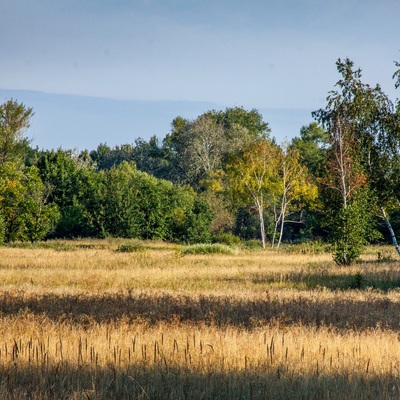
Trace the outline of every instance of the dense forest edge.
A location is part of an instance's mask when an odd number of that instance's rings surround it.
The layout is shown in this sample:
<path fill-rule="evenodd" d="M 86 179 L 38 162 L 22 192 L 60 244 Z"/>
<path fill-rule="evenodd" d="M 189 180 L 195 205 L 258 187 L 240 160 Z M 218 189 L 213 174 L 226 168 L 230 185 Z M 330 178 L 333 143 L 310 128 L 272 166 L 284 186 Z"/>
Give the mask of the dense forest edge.
<path fill-rule="evenodd" d="M 362 81 L 362 73 L 350 59 L 339 59 L 336 64 L 340 78 L 327 97 L 325 107 L 312 113 L 314 121 L 300 129 L 300 136 L 279 145 L 273 137 L 269 125 L 256 109 L 249 110 L 239 107 L 208 111 L 191 121 L 179 116 L 172 121 L 171 130 L 161 142 L 155 135 L 147 141 L 139 138 L 134 143 L 111 147 L 102 142 L 95 150 L 45 150 L 33 147 L 25 135 L 35 111 L 14 99 L 6 100 L 0 107 L 0 243 L 6 243 L 64 238 L 100 238 L 113 237 L 162 240 L 179 243 L 222 243 L 230 245 L 244 242 L 279 248 L 282 243 L 329 243 L 335 262 L 340 265 L 349 265 L 357 260 L 366 244 L 392 242 L 399 253 L 395 234 L 400 228 L 400 101 L 389 99 L 379 85 L 371 86 Z M 392 75 L 397 89 L 400 85 L 400 68 Z"/>

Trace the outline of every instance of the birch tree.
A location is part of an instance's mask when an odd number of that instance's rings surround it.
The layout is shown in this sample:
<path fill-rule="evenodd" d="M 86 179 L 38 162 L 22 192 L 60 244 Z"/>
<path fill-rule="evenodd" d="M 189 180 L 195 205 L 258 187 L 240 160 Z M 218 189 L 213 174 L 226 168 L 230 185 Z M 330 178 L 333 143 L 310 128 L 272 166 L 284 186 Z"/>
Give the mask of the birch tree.
<path fill-rule="evenodd" d="M 263 248 L 266 248 L 266 237 L 264 221 L 264 213 L 265 209 L 273 205 L 273 200 L 279 187 L 279 178 L 278 171 L 281 154 L 281 148 L 267 139 L 253 144 L 247 148 L 241 155 L 232 155 L 226 167 L 228 190 L 243 204 L 247 204 L 252 203 L 258 214 L 260 230 L 260 234 Z"/>
<path fill-rule="evenodd" d="M 294 211 L 301 209 L 304 202 L 311 202 L 315 200 L 317 196 L 317 186 L 313 183 L 306 167 L 300 163 L 300 153 L 294 148 L 284 145 L 284 148 L 280 155 L 279 176 L 278 185 L 279 191 L 276 193 L 277 197 L 277 203 L 274 207 L 274 217 L 275 221 L 274 232 L 272 240 L 272 247 L 274 247 L 279 227 L 279 233 L 278 240 L 276 247 L 280 246 L 287 216 Z"/>
<path fill-rule="evenodd" d="M 331 211 L 332 238 L 335 246 L 334 259 L 339 264 L 349 265 L 360 255 L 363 245 L 374 232 L 369 228 L 375 206 L 379 205 L 384 212 L 383 207 L 389 196 L 389 192 L 384 186 L 394 187 L 388 176 L 394 177 L 393 162 L 398 154 L 399 126 L 399 117 L 394 114 L 393 104 L 383 92 L 379 85 L 372 87 L 361 82 L 361 69 L 354 69 L 354 64 L 350 59 L 342 60 L 338 59 L 337 68 L 342 77 L 336 84 L 337 90 L 330 91 L 327 101 L 327 107 L 313 113 L 314 117 L 319 121 L 328 132 L 330 146 L 327 159 L 327 178 L 323 181 L 326 203 Z"/>

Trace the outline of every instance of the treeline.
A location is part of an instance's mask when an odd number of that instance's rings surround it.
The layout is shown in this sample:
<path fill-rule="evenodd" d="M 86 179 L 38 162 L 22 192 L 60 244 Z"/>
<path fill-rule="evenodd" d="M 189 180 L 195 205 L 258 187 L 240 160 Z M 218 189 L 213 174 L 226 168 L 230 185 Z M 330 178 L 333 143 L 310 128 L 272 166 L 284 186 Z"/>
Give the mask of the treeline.
<path fill-rule="evenodd" d="M 160 180 L 146 173 L 137 170 L 134 163 L 124 162 L 108 170 L 97 171 L 94 163 L 71 151 L 30 151 L 36 161 L 30 160 L 28 165 L 19 165 L 10 161 L 2 163 L 0 171 L 1 215 L 1 233 L 3 241 L 35 241 L 47 238 L 105 237 L 110 236 L 149 239 L 157 238 L 170 241 L 196 242 L 210 240 L 209 226 L 212 216 L 206 203 L 188 186 L 177 186 L 165 180 Z"/>
<path fill-rule="evenodd" d="M 395 221 L 399 203 L 400 183 L 399 172 L 400 108 L 398 100 L 394 103 L 384 94 L 379 86 L 371 87 L 361 81 L 361 70 L 354 69 L 352 61 L 338 60 L 337 65 L 341 78 L 327 99 L 326 107 L 313 113 L 315 122 L 301 128 L 299 135 L 290 142 L 279 144 L 272 138 L 269 126 L 257 110 L 246 110 L 240 107 L 208 111 L 192 121 L 178 117 L 171 123 L 171 130 L 161 142 L 155 135 L 148 141 L 137 139 L 134 143 L 113 147 L 101 143 L 95 150 L 78 153 L 72 150 L 43 150 L 32 148 L 24 135 L 34 111 L 11 99 L 0 105 L 0 239 L 7 242 L 25 240 L 35 241 L 47 238 L 103 237 L 112 236 L 131 238 L 156 239 L 189 243 L 217 240 L 228 242 L 256 239 L 264 245 L 279 246 L 282 241 L 295 242 L 313 239 L 331 240 L 334 245 L 334 259 L 341 264 L 349 264 L 356 259 L 365 243 L 387 238 L 384 216 L 390 215 Z M 398 87 L 400 71 L 394 74 Z"/>

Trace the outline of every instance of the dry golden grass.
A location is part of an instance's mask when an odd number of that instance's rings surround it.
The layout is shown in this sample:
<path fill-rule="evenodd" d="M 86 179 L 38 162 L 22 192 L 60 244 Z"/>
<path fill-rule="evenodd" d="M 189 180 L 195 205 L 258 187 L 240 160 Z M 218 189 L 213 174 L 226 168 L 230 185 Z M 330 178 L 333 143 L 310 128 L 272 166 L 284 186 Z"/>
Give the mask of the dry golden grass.
<path fill-rule="evenodd" d="M 115 324 L 106 323 L 85 327 L 58 323 L 26 313 L 16 318 L 4 318 L 0 327 L 2 338 L 0 345 L 1 370 L 10 380 L 2 382 L 4 396 L 11 381 L 20 384 L 12 389 L 16 393 L 38 393 L 41 398 L 59 397 L 82 398 L 171 398 L 302 398 L 328 398 L 328 393 L 337 398 L 367 398 L 368 394 L 376 396 L 381 389 L 383 397 L 400 394 L 398 381 L 400 352 L 398 334 L 391 331 L 374 330 L 355 333 L 351 331 L 339 333 L 329 328 L 306 327 L 297 325 L 284 329 L 278 324 L 271 324 L 250 331 L 231 326 L 220 328 L 203 324 L 159 324 L 151 326 L 139 321 L 132 323 L 122 320 Z"/>
<path fill-rule="evenodd" d="M 369 249 L 360 264 L 350 268 L 336 268 L 328 254 L 317 255 L 275 251 L 241 252 L 235 255 L 200 255 L 182 256 L 181 247 L 154 242 L 141 243 L 133 254 L 116 250 L 125 240 L 56 242 L 37 248 L 0 248 L 0 399 L 342 399 L 400 399 L 400 290 L 400 276 L 394 254 L 390 248 Z"/>
<path fill-rule="evenodd" d="M 394 252 L 387 248 L 372 251 L 365 256 L 362 263 L 350 268 L 339 268 L 334 265 L 329 254 L 312 255 L 304 254 L 288 254 L 274 251 L 242 253 L 235 255 L 195 255 L 181 256 L 180 247 L 149 242 L 144 245 L 142 251 L 131 253 L 117 252 L 119 242 L 86 241 L 58 246 L 68 250 L 6 248 L 0 249 L 0 280 L 3 288 L 30 288 L 61 291 L 86 290 L 92 292 L 150 289 L 198 292 L 221 291 L 225 293 L 259 292 L 278 289 L 314 290 L 320 287 L 333 290 L 338 289 L 375 287 L 386 290 L 400 285 L 400 274 L 396 264 L 391 257 Z M 381 254 L 379 263 L 377 253 Z"/>

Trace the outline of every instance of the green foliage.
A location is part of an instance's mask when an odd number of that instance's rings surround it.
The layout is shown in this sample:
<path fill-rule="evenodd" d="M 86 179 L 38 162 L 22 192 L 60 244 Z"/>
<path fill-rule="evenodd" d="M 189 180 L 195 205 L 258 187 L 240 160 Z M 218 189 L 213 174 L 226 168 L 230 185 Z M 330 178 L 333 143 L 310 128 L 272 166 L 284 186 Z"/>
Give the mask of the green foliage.
<path fill-rule="evenodd" d="M 235 214 L 235 209 L 231 207 L 228 200 L 224 194 L 221 179 L 223 180 L 224 172 L 220 170 L 216 173 L 212 175 L 207 183 L 208 188 L 200 195 L 203 200 L 207 202 L 211 210 L 213 217 L 210 228 L 211 232 L 214 236 L 222 232 L 231 232 L 234 226 Z"/>
<path fill-rule="evenodd" d="M 400 86 L 400 62 L 395 61 L 395 66 L 399 68 L 398 71 L 397 69 L 393 75 L 393 79 L 395 79 L 396 80 L 395 85 L 396 88 L 399 88 Z"/>
<path fill-rule="evenodd" d="M 237 236 L 230 232 L 221 232 L 223 233 L 214 234 L 213 237 L 213 242 L 218 243 L 225 244 L 229 246 L 239 246 L 241 243 L 241 239 Z"/>
<path fill-rule="evenodd" d="M 224 254 L 228 255 L 235 254 L 235 250 L 228 246 L 223 244 L 218 243 L 212 244 L 206 244 L 200 243 L 198 244 L 193 244 L 195 245 L 188 246 L 183 249 L 182 253 L 186 255 L 192 254 Z"/>
<path fill-rule="evenodd" d="M 262 239 L 264 247 L 266 238 L 279 242 L 282 238 L 291 242 L 315 238 L 315 232 L 325 237 L 330 233 L 335 246 L 335 262 L 348 264 L 356 260 L 363 243 L 376 237 L 371 226 L 377 222 L 369 216 L 379 202 L 394 216 L 398 198 L 392 201 L 393 193 L 400 193 L 399 119 L 400 107 L 394 112 L 393 106 L 377 85 L 373 88 L 361 83 L 361 70 L 354 70 L 351 60 L 338 61 L 337 65 L 342 78 L 329 95 L 327 107 L 314 113 L 320 125 L 313 123 L 300 129 L 300 138 L 295 138 L 289 147 L 278 146 L 274 140 L 269 140 L 270 128 L 258 111 L 235 107 L 222 111 L 210 110 L 191 121 L 178 116 L 172 123 L 171 131 L 160 144 L 156 135 L 148 141 L 139 138 L 132 144 L 111 147 L 101 143 L 95 151 L 78 153 L 72 150 L 42 151 L 30 148 L 24 134 L 29 125 L 32 110 L 12 100 L 0 105 L 0 242 L 28 240 L 33 242 L 49 238 L 114 237 L 161 240 L 185 243 L 206 243 L 215 241 L 238 246 L 240 239 Z M 334 164 L 341 149 L 345 155 L 342 165 Z M 320 182 L 319 201 L 314 201 L 317 194 L 313 182 Z M 309 178 L 303 166 L 307 166 L 315 179 Z M 368 199 L 367 203 L 360 201 L 360 192 Z"/>
<path fill-rule="evenodd" d="M 24 188 L 26 189 L 25 198 L 22 204 L 23 231 L 21 235 L 22 240 L 26 237 L 30 242 L 35 242 L 44 239 L 54 228 L 60 216 L 59 209 L 56 204 L 47 202 L 50 189 L 45 187 L 40 178 L 38 171 L 36 167 L 27 167 L 26 170 L 24 182 Z"/>
<path fill-rule="evenodd" d="M 245 242 L 245 245 L 246 249 L 253 250 L 258 250 L 262 248 L 262 244 L 260 240 L 254 239 L 250 239 Z"/>
<path fill-rule="evenodd" d="M 242 239 L 247 241 L 259 238 L 259 221 L 257 215 L 253 211 L 250 205 L 247 207 L 238 207 L 236 214 L 234 230 L 233 231 L 234 234 Z M 270 214 L 266 214 L 265 217 L 266 217 L 264 221 L 267 226 L 272 226 L 274 221 L 270 218 Z"/>
<path fill-rule="evenodd" d="M 94 184 L 92 193 L 88 193 L 87 199 L 83 203 L 85 207 L 84 211 L 87 220 L 93 220 L 93 227 L 97 226 L 103 236 L 146 239 L 158 239 L 191 243 L 210 239 L 210 224 L 212 217 L 208 205 L 203 201 L 199 199 L 197 194 L 189 187 L 181 187 L 175 186 L 170 182 L 158 179 L 146 173 L 137 170 L 134 164 L 123 162 L 119 166 L 98 172 L 98 183 Z"/>
<path fill-rule="evenodd" d="M 187 214 L 187 218 L 185 226 L 185 231 L 182 236 L 182 242 L 189 243 L 208 242 L 211 240 L 210 225 L 213 218 L 210 208 L 206 202 L 200 199 L 196 196 L 194 200 L 193 207 Z"/>
<path fill-rule="evenodd" d="M 144 245 L 139 242 L 129 242 L 131 243 L 127 243 L 119 245 L 116 251 L 118 252 L 127 253 L 131 253 L 140 252 L 145 250 Z"/>
<path fill-rule="evenodd" d="M 231 156 L 226 167 L 228 192 L 235 203 L 242 206 L 252 204 L 257 211 L 259 218 L 260 237 L 264 248 L 266 240 L 264 217 L 264 210 L 274 205 L 274 200 L 278 196 L 281 187 L 279 173 L 279 165 L 282 153 L 282 149 L 269 140 L 255 142 L 246 148 L 242 153 Z"/>
<path fill-rule="evenodd" d="M 298 136 L 292 140 L 291 147 L 295 148 L 300 153 L 300 162 L 307 167 L 307 168 L 314 177 L 324 177 L 324 166 L 326 158 L 326 149 L 328 142 L 328 136 L 325 130 L 314 121 L 307 126 L 303 126 L 300 130 L 300 139 Z"/>
<path fill-rule="evenodd" d="M 262 116 L 257 109 L 253 109 L 249 111 L 246 110 L 242 107 L 234 107 L 232 108 L 228 108 L 224 111 L 216 112 L 213 113 L 216 115 L 217 121 L 223 125 L 227 131 L 232 133 L 232 130 L 239 126 L 245 128 L 249 133 L 252 138 L 258 140 L 264 140 L 268 139 L 271 130 L 268 123 L 263 120 Z"/>
<path fill-rule="evenodd" d="M 9 162 L 16 162 L 20 165 L 25 157 L 29 144 L 29 140 L 24 135 L 26 130 L 30 124 L 30 119 L 33 114 L 32 108 L 26 108 L 23 104 L 11 99 L 0 105 L 0 163 Z"/>
<path fill-rule="evenodd" d="M 18 240 L 29 240 L 32 242 L 43 239 L 54 227 L 56 222 L 59 217 L 58 207 L 54 204 L 48 203 L 48 189 L 42 182 L 36 167 L 26 167 L 21 171 L 15 163 L 5 162 L 0 167 L 0 211 L 4 225 L 4 238 L 6 242 Z"/>
<path fill-rule="evenodd" d="M 38 154 L 36 164 L 39 169 L 41 178 L 47 187 L 51 188 L 48 198 L 48 201 L 57 205 L 60 211 L 60 218 L 53 235 L 55 237 L 71 238 L 86 236 L 92 234 L 95 236 L 96 229 L 92 229 L 91 220 L 86 212 L 87 204 L 93 200 L 93 191 L 98 182 L 94 183 L 96 180 L 94 176 L 95 171 L 91 162 L 84 153 L 79 156 L 75 151 L 58 149 L 58 150 L 44 151 Z"/>
<path fill-rule="evenodd" d="M 0 212 L 0 246 L 4 244 L 5 234 L 5 223 L 3 217 Z"/>
<path fill-rule="evenodd" d="M 365 234 L 365 214 L 362 209 L 359 208 L 356 203 L 353 203 L 346 208 L 342 208 L 336 217 L 334 222 L 332 240 L 334 244 L 333 249 L 333 260 L 339 265 L 350 265 L 356 261 L 362 252 L 363 248 L 366 243 Z"/>
<path fill-rule="evenodd" d="M 334 261 L 341 265 L 349 265 L 358 258 L 366 241 L 376 235 L 370 227 L 373 211 L 387 203 L 395 192 L 394 188 L 398 182 L 398 161 L 399 119 L 393 112 L 393 105 L 378 85 L 371 87 L 361 81 L 361 69 L 355 69 L 352 61 L 348 59 L 342 60 L 338 59 L 337 68 L 342 77 L 336 84 L 337 90 L 331 91 L 327 99 L 327 107 L 313 113 L 314 117 L 323 125 L 328 134 L 330 146 L 327 155 L 327 175 L 321 182 L 326 187 L 320 192 L 324 194 L 324 202 L 328 210 L 328 224 L 332 230 L 331 238 L 334 244 Z"/>
<path fill-rule="evenodd" d="M 245 147 L 257 141 L 267 139 L 270 131 L 268 124 L 263 121 L 260 113 L 255 109 L 248 111 L 240 107 L 228 108 L 224 111 L 208 111 L 192 121 L 178 117 L 173 121 L 171 133 L 166 136 L 161 150 L 165 157 L 168 167 L 164 169 L 164 177 L 178 183 L 188 183 L 198 191 L 202 188 L 201 182 L 207 179 L 209 175 L 219 169 L 223 169 L 229 155 L 239 152 Z"/>

